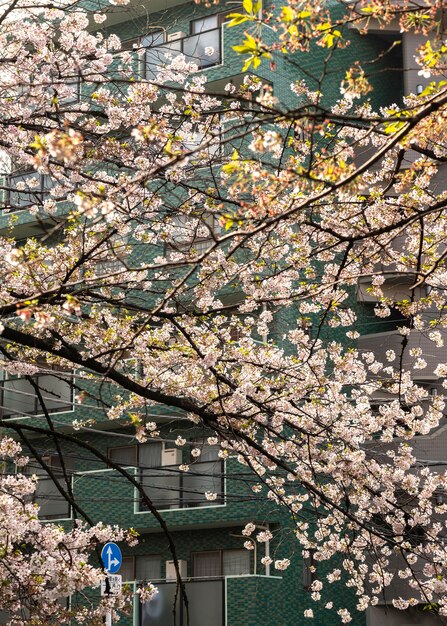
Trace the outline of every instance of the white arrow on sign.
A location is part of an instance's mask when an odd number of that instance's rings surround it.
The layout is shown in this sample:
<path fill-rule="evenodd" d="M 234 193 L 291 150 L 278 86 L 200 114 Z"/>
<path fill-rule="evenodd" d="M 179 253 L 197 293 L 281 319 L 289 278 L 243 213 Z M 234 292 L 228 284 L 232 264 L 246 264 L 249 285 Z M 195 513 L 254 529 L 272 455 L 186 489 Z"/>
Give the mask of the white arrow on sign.
<path fill-rule="evenodd" d="M 114 553 L 110 545 L 107 549 L 108 563 L 108 565 L 107 570 L 110 571 L 114 566 L 119 565 L 120 561 L 112 556 L 113 554 Z"/>

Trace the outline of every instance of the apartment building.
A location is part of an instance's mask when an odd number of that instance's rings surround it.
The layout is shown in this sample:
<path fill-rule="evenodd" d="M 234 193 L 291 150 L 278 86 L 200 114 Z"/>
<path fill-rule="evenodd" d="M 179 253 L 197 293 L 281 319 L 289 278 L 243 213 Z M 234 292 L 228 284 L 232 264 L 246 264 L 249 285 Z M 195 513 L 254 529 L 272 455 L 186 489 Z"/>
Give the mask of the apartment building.
<path fill-rule="evenodd" d="M 52 375 L 50 367 L 35 377 L 56 426 L 71 434 L 73 419 L 88 425 L 74 432 L 86 445 L 85 449 L 66 443 L 63 450 L 75 500 L 90 519 L 137 529 L 141 539 L 136 549 L 125 548 L 121 577 L 132 587 L 149 580 L 157 584 L 160 592 L 154 601 L 142 605 L 135 599 L 133 616 L 122 619 L 123 626 L 171 626 L 175 596 L 175 571 L 167 537 L 133 485 L 115 469 L 107 469 L 89 451 L 89 445 L 126 470 L 143 488 L 164 519 L 172 537 L 189 600 L 190 625 L 195 626 L 294 626 L 302 623 L 304 611 L 312 604 L 314 612 L 312 623 L 324 626 L 338 622 L 322 604 L 312 603 L 309 597 L 317 566 L 310 555 L 303 556 L 294 539 L 288 515 L 255 490 L 252 472 L 231 455 L 224 459 L 206 429 L 187 421 L 181 411 L 152 406 L 150 418 L 157 422 L 160 437 L 146 443 L 137 443 L 133 431 L 116 421 L 110 422 L 88 395 L 81 405 L 75 400 L 80 386 L 89 391 L 89 382 L 80 370 Z M 211 8 L 190 2 L 156 0 L 110 11 L 104 28 L 119 35 L 126 49 L 147 48 L 136 63 L 136 74 L 154 80 L 158 67 L 180 52 L 206 75 L 209 92 L 220 92 L 229 81 L 236 85 L 243 83 L 242 61 L 231 47 L 239 43 L 244 29 L 226 27 L 229 12 L 238 11 L 237 3 L 220 4 Z M 42 227 L 28 209 L 45 196 L 52 184 L 47 176 L 40 176 L 40 187 L 28 190 L 25 183 L 32 173 L 12 170 L 8 184 L 18 190 L 5 193 L 0 224 L 6 231 L 14 214 L 14 235 L 18 240 L 41 234 Z M 409 91 L 419 91 L 424 84 L 411 60 L 417 42 L 406 37 L 402 53 L 397 45 L 383 61 L 383 72 L 373 77 L 375 103 L 392 103 Z M 374 297 L 370 296 L 368 280 L 359 284 L 356 291 L 362 334 L 358 342 L 359 350 L 384 350 L 401 340 L 395 329 L 402 319 L 392 319 L 380 324 L 373 315 Z M 25 378 L 4 374 L 0 389 L 3 418 L 44 421 L 34 389 Z M 352 30 L 350 47 L 336 55 L 336 70 L 342 73 L 348 62 L 364 57 L 377 58 L 398 38 L 393 28 L 373 31 L 366 37 Z M 397 618 L 392 610 L 380 605 L 365 614 L 356 612 L 356 598 L 351 590 L 337 591 L 337 603 L 350 609 L 356 626 L 383 624 L 431 624 L 431 615 L 411 612 Z M 38 494 L 41 518 L 69 524 L 75 514 L 71 506 L 62 498 L 53 480 L 36 467 L 41 476 Z M 301 79 L 299 64 L 291 65 L 279 60 L 275 72 L 264 63 L 255 71 L 261 80 L 268 83 L 281 103 L 293 107 L 290 84 Z M 447 431 L 443 428 L 418 440 L 421 458 L 443 461 Z M 49 438 L 34 443 L 54 474 L 63 480 L 59 458 Z M 255 524 L 257 531 L 269 530 L 274 537 L 262 544 L 248 539 L 241 533 L 248 521 Z M 434 394 L 441 391 L 433 372 L 436 364 L 432 359 L 418 375 Z M 293 312 L 278 314 L 273 339 L 279 341 L 286 325 L 293 324 Z M 307 75 L 319 75 L 325 53 L 316 50 L 306 68 Z M 389 290 L 406 294 L 410 284 L 397 275 L 389 279 Z M 81 81 L 72 83 L 72 101 L 87 99 L 88 89 Z M 177 599 L 176 626 L 186 625 L 186 607 Z M 274 568 L 274 560 L 291 557 L 291 566 L 283 571 Z M 104 272 L 120 266 L 120 251 L 113 260 L 104 260 Z M 325 95 L 328 102 L 338 97 L 327 75 Z M 412 330 L 409 343 L 421 346 L 425 340 Z M 130 238 L 123 246 L 126 255 L 137 255 Z M 130 354 L 125 367 L 137 367 Z M 271 556 L 273 564 L 263 565 L 262 558 Z M 94 416 L 95 424 L 90 428 L 87 421 Z M 208 245 L 206 235 L 200 245 Z"/>

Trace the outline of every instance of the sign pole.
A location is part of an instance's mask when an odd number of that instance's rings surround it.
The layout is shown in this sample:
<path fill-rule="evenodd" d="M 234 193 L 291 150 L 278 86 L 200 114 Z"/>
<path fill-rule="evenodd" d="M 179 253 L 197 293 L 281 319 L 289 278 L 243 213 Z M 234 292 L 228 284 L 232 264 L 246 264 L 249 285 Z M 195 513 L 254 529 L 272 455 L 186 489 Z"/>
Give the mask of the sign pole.
<path fill-rule="evenodd" d="M 112 590 L 112 579 L 119 579 L 119 589 L 121 589 L 121 576 L 109 576 L 116 573 L 120 569 L 122 562 L 122 555 L 119 546 L 112 542 L 108 542 L 103 548 L 101 552 L 101 557 L 107 576 L 105 583 L 105 589 L 104 591 L 105 595 L 109 596 L 117 592 Z M 105 616 L 105 626 L 112 626 L 112 611 L 108 610 Z"/>
<path fill-rule="evenodd" d="M 109 611 L 106 613 L 105 620 L 105 626 L 112 626 L 112 613 L 113 612 Z M 111 594 L 111 589 L 110 580 L 108 576 L 107 575 L 105 587 L 106 586 L 105 594 L 108 598 Z"/>
<path fill-rule="evenodd" d="M 105 626 L 112 626 L 112 613 L 110 612 L 109 611 L 106 615 L 105 622 Z"/>

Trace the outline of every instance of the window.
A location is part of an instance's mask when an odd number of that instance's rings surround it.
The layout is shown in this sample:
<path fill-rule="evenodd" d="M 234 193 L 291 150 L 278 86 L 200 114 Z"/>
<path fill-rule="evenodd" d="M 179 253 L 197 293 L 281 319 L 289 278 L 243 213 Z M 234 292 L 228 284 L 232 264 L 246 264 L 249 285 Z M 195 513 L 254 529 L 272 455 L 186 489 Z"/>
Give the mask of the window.
<path fill-rule="evenodd" d="M 81 97 L 81 86 L 80 77 L 75 77 L 77 78 L 68 79 L 64 86 L 65 88 L 61 94 L 59 98 L 59 105 L 65 105 L 74 104 L 79 102 Z"/>
<path fill-rule="evenodd" d="M 237 549 L 233 550 L 223 550 L 223 575 L 245 575 L 250 574 L 250 552 L 245 549 Z"/>
<path fill-rule="evenodd" d="M 108 457 L 113 461 L 123 466 L 146 467 L 152 467 L 159 466 L 161 462 L 161 447 L 163 445 L 159 442 L 153 442 L 139 445 L 121 446 L 108 449 Z"/>
<path fill-rule="evenodd" d="M 21 168 L 12 166 L 11 171 L 3 174 L 5 187 L 3 195 L 3 209 L 10 211 L 22 210 L 29 208 L 35 204 L 41 204 L 48 195 L 52 185 L 51 178 L 47 175 L 42 175 L 34 170 L 30 170 L 23 167 Z"/>
<path fill-rule="evenodd" d="M 224 22 L 220 22 L 219 15 L 214 15 L 192 21 L 190 26 L 192 35 L 184 40 L 183 51 L 186 57 L 186 60 L 197 64 L 200 69 L 212 66 L 221 63 L 221 24 Z"/>
<path fill-rule="evenodd" d="M 184 32 L 168 33 L 165 38 L 163 31 L 157 31 L 148 34 L 141 39 L 141 45 L 147 48 L 145 56 L 145 68 L 144 75 L 149 80 L 155 80 L 159 70 L 170 63 L 173 58 L 182 52 L 186 56 L 186 61 L 195 63 L 200 70 L 222 63 L 222 26 L 228 19 L 228 13 L 235 12 L 237 6 L 229 11 L 193 20 L 190 24 L 190 36 L 186 36 Z"/>
<path fill-rule="evenodd" d="M 312 584 L 316 578 L 316 570 L 314 556 L 314 550 L 310 550 L 306 553 L 303 553 L 303 587 L 306 589 L 310 589 Z"/>
<path fill-rule="evenodd" d="M 250 553 L 245 549 L 237 549 L 233 550 L 220 550 L 194 553 L 192 555 L 192 561 L 193 577 L 204 578 L 219 577 L 231 575 L 246 575 L 250 574 Z"/>
<path fill-rule="evenodd" d="M 144 455 L 140 457 L 140 467 L 145 468 L 141 470 L 140 478 L 146 494 L 157 508 L 162 509 L 181 508 L 182 488 L 182 477 L 178 467 L 181 462 L 180 457 L 175 460 L 167 459 L 161 443 L 156 444 L 152 443 L 141 446 L 144 450 Z M 142 510 L 146 509 L 143 501 L 141 505 Z M 181 457 L 181 452 L 176 450 L 176 454 Z"/>
<path fill-rule="evenodd" d="M 161 442 L 152 442 L 135 446 L 118 447 L 109 449 L 108 454 L 110 459 L 124 466 L 140 467 L 139 478 L 146 493 L 155 507 L 161 509 L 180 508 L 181 480 L 178 465 L 165 469 L 162 460 L 162 452 L 163 448 Z M 145 502 L 140 500 L 140 510 L 146 510 Z"/>
<path fill-rule="evenodd" d="M 161 510 L 220 505 L 224 503 L 224 489 L 223 462 L 218 456 L 218 448 L 207 445 L 201 440 L 192 442 L 192 447 L 197 447 L 201 449 L 199 460 L 190 464 L 189 472 L 181 472 L 178 467 L 182 462 L 182 452 L 176 448 L 172 449 L 164 448 L 161 442 L 154 442 L 138 445 L 114 447 L 108 450 L 108 457 L 113 461 L 123 466 L 140 467 L 139 477 L 146 494 L 156 508 Z M 205 492 L 215 493 L 217 497 L 213 500 L 207 500 Z M 139 504 L 140 511 L 148 510 L 142 498 Z"/>
<path fill-rule="evenodd" d="M 161 559 L 160 555 L 139 555 L 137 556 L 123 557 L 123 562 L 119 572 L 122 576 L 122 580 L 126 582 L 137 581 L 143 581 L 147 582 L 161 579 Z"/>
<path fill-rule="evenodd" d="M 122 559 L 122 564 L 120 568 L 119 573 L 122 577 L 122 582 L 131 582 L 135 580 L 135 557 L 131 556 L 124 556 Z"/>
<path fill-rule="evenodd" d="M 220 24 L 219 23 L 218 14 L 209 16 L 203 18 L 197 19 L 191 22 L 191 34 L 199 34 L 203 32 L 217 28 Z"/>
<path fill-rule="evenodd" d="M 0 413 L 3 418 L 16 417 L 22 414 L 26 416 L 42 414 L 42 406 L 31 382 L 26 378 L 10 374 L 2 370 L 0 374 L 0 389 L 1 399 Z M 50 413 L 73 411 L 73 392 L 71 378 L 68 374 L 64 378 L 64 373 L 60 371 L 57 375 L 44 373 L 31 376 L 32 380 L 37 384 L 43 399 L 46 410 Z"/>
<path fill-rule="evenodd" d="M 59 519 L 70 518 L 71 514 L 71 508 L 68 502 L 59 491 L 56 485 L 56 482 L 66 491 L 67 486 L 59 455 L 50 455 L 43 457 L 44 462 L 50 467 L 56 480 L 55 482 L 51 476 L 41 467 L 33 468 L 33 472 L 39 477 L 35 494 L 35 500 L 40 508 L 39 513 L 39 517 L 45 519 Z M 66 473 L 71 476 L 74 465 L 73 460 L 69 457 L 64 456 L 64 464 Z"/>
<path fill-rule="evenodd" d="M 170 42 L 164 42 L 165 37 L 163 31 L 155 31 L 144 36 L 141 40 L 140 45 L 146 49 L 144 60 L 144 70 L 143 74 L 146 79 L 155 81 L 158 71 L 170 63 L 172 59 L 182 52 L 181 38 Z"/>
<path fill-rule="evenodd" d="M 161 577 L 161 557 L 157 555 L 145 555 L 135 557 L 135 570 L 136 580 L 141 581 L 146 581 L 159 580 Z"/>
<path fill-rule="evenodd" d="M 187 133 L 182 143 L 184 149 L 193 152 L 190 157 L 190 163 L 207 165 L 209 161 L 215 162 L 218 157 L 222 155 L 222 147 L 221 138 L 216 133 L 220 123 L 216 116 L 214 124 L 209 123 L 206 128 L 193 127 L 192 131 Z M 208 130 L 212 130 L 214 134 L 208 134 Z"/>
<path fill-rule="evenodd" d="M 217 218 L 212 215 L 208 215 L 196 217 L 180 214 L 170 217 L 170 237 L 166 252 L 168 256 L 175 251 L 184 253 L 188 252 L 195 255 L 203 253 L 212 245 L 214 236 L 220 235 L 220 227 Z"/>
<path fill-rule="evenodd" d="M 221 504 L 223 503 L 224 484 L 223 483 L 223 463 L 218 456 L 219 448 L 207 444 L 202 440 L 196 440 L 192 442 L 191 447 L 199 449 L 201 453 L 196 462 L 190 465 L 190 470 L 182 475 L 182 503 L 184 507 L 191 507 Z M 206 500 L 205 493 L 207 492 L 217 494 L 217 499 L 210 501 Z"/>
<path fill-rule="evenodd" d="M 202 578 L 217 577 L 222 576 L 222 564 L 221 551 L 210 551 L 208 552 L 195 553 L 192 560 L 193 576 Z"/>
<path fill-rule="evenodd" d="M 95 263 L 95 273 L 98 277 L 120 272 L 126 269 L 125 264 L 124 264 L 129 252 L 128 245 L 128 238 L 116 235 L 114 236 L 110 236 L 101 243 L 101 250 L 94 254 L 92 258 Z"/>

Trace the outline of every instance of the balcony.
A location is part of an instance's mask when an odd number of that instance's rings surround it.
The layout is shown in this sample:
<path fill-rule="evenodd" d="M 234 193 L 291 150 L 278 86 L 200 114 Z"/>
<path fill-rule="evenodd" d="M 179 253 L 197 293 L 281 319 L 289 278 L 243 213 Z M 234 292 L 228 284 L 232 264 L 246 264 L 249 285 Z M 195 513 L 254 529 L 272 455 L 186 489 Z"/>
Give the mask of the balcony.
<path fill-rule="evenodd" d="M 226 505 L 225 494 L 224 461 L 195 463 L 188 472 L 180 472 L 178 466 L 153 467 L 143 470 L 137 467 L 125 467 L 128 473 L 140 481 L 152 502 L 168 521 L 180 525 L 201 524 L 202 509 L 207 508 L 207 521 L 218 523 L 222 516 L 222 508 Z M 158 525 L 142 501 L 138 492 L 128 480 L 114 469 L 81 471 L 73 473 L 73 490 L 76 499 L 86 512 L 96 520 L 98 516 L 98 502 L 101 502 L 101 518 L 106 519 L 111 523 L 125 526 L 150 527 Z M 208 501 L 205 495 L 207 491 L 217 494 L 216 499 Z M 232 515 L 240 519 L 240 513 L 237 509 Z"/>
<path fill-rule="evenodd" d="M 189 602 L 189 620 L 195 626 L 221 626 L 233 624 L 261 624 L 265 626 L 276 626 L 284 621 L 278 611 L 278 603 L 272 603 L 271 598 L 282 592 L 282 577 L 248 576 L 228 576 L 222 579 L 188 581 L 184 584 Z M 180 605 L 180 598 L 177 599 L 176 621 L 173 621 L 173 610 L 176 585 L 173 581 L 165 583 L 156 583 L 159 591 L 158 595 L 150 602 L 146 603 L 139 608 L 139 626 L 186 626 L 186 609 Z"/>
<path fill-rule="evenodd" d="M 209 30 L 188 36 L 184 36 L 174 40 L 161 43 L 159 38 L 149 42 L 146 37 L 146 43 L 151 45 L 147 50 L 145 56 L 145 78 L 149 80 L 156 80 L 158 72 L 165 66 L 169 65 L 172 59 L 182 53 L 185 57 L 186 62 L 191 63 L 195 63 L 199 69 L 204 69 L 222 63 L 221 46 L 221 36 L 222 32 L 220 27 Z M 150 37 L 153 39 L 154 35 Z"/>
<path fill-rule="evenodd" d="M 44 414 L 39 398 L 34 387 L 28 378 L 1 372 L 0 377 L 0 415 L 4 418 L 30 417 Z M 33 383 L 38 386 L 47 413 L 61 413 L 73 411 L 73 389 L 69 372 L 61 373 L 55 374 L 43 373 L 32 376 Z"/>
<path fill-rule="evenodd" d="M 395 576 L 391 584 L 383 589 L 379 596 L 378 605 L 368 608 L 366 616 L 366 626 L 435 626 L 439 624 L 439 617 L 436 612 L 427 610 L 428 599 L 421 599 L 418 604 L 403 610 L 399 610 L 393 607 L 392 603 L 393 599 L 407 599 L 419 597 L 419 590 L 416 586 L 414 590 L 409 584 L 409 579 L 400 579 L 397 573 L 399 569 L 405 570 L 408 566 L 402 557 L 392 555 L 390 558 L 391 563 L 389 569 Z M 422 564 L 417 564 L 415 572 L 423 580 L 421 573 Z"/>
<path fill-rule="evenodd" d="M 52 182 L 50 177 L 46 175 L 42 175 L 33 170 L 31 171 L 21 171 L 3 176 L 3 188 L 1 196 L 1 206 L 4 212 L 10 213 L 29 209 L 34 205 L 41 205 L 43 201 L 49 197 L 49 193 L 52 186 Z"/>
<path fill-rule="evenodd" d="M 404 336 L 396 330 L 363 335 L 358 338 L 357 345 L 359 352 L 370 352 L 374 353 L 376 360 L 387 364 L 386 353 L 389 349 L 394 351 L 399 359 L 402 352 L 402 369 L 411 371 L 414 380 L 433 381 L 438 379 L 434 372 L 438 365 L 447 361 L 447 345 L 439 347 L 424 333 L 418 330 L 412 329 L 407 336 L 408 342 L 403 351 L 403 346 Z M 426 363 L 425 367 L 414 369 L 416 358 L 411 356 L 410 351 L 413 349 L 420 349 L 421 352 L 420 356 Z M 444 329 L 439 329 L 444 338 L 445 343 L 447 343 L 447 331 Z"/>
<path fill-rule="evenodd" d="M 196 626 L 224 626 L 224 580 L 202 580 L 202 581 L 186 582 L 185 588 L 189 603 L 189 611 L 190 623 Z M 186 610 L 184 605 L 180 606 L 180 598 L 177 599 L 177 607 L 175 623 L 173 619 L 173 611 L 175 596 L 177 591 L 175 583 L 157 583 L 158 593 L 152 601 L 141 605 L 140 612 L 140 626 L 181 626 L 186 625 Z"/>
<path fill-rule="evenodd" d="M 379 605 L 374 607 L 369 607 L 366 614 L 366 626 L 440 626 L 439 617 L 436 611 L 430 611 L 425 609 L 424 605 L 420 605 L 409 608 L 405 610 L 400 610 L 390 606 Z"/>
<path fill-rule="evenodd" d="M 147 482 L 146 490 L 167 522 L 179 528 L 197 526 L 216 526 L 230 522 L 236 525 L 245 525 L 247 519 L 259 517 L 259 497 L 251 490 L 251 483 L 242 479 L 241 466 L 235 457 L 224 461 L 213 462 L 214 469 L 205 470 L 201 463 L 192 463 L 188 472 L 180 472 L 177 466 L 157 466 L 144 471 L 142 480 Z M 128 480 L 114 469 L 93 469 L 77 471 L 73 474 L 73 491 L 76 499 L 83 508 L 94 520 L 107 519 L 109 523 L 147 529 L 158 528 L 158 523 L 143 505 L 138 492 Z M 123 465 L 130 475 L 137 479 L 141 477 L 142 469 L 135 466 Z M 279 522 L 280 513 L 275 509 L 271 514 L 271 523 Z M 217 494 L 216 500 L 207 500 L 205 496 L 206 491 Z"/>

